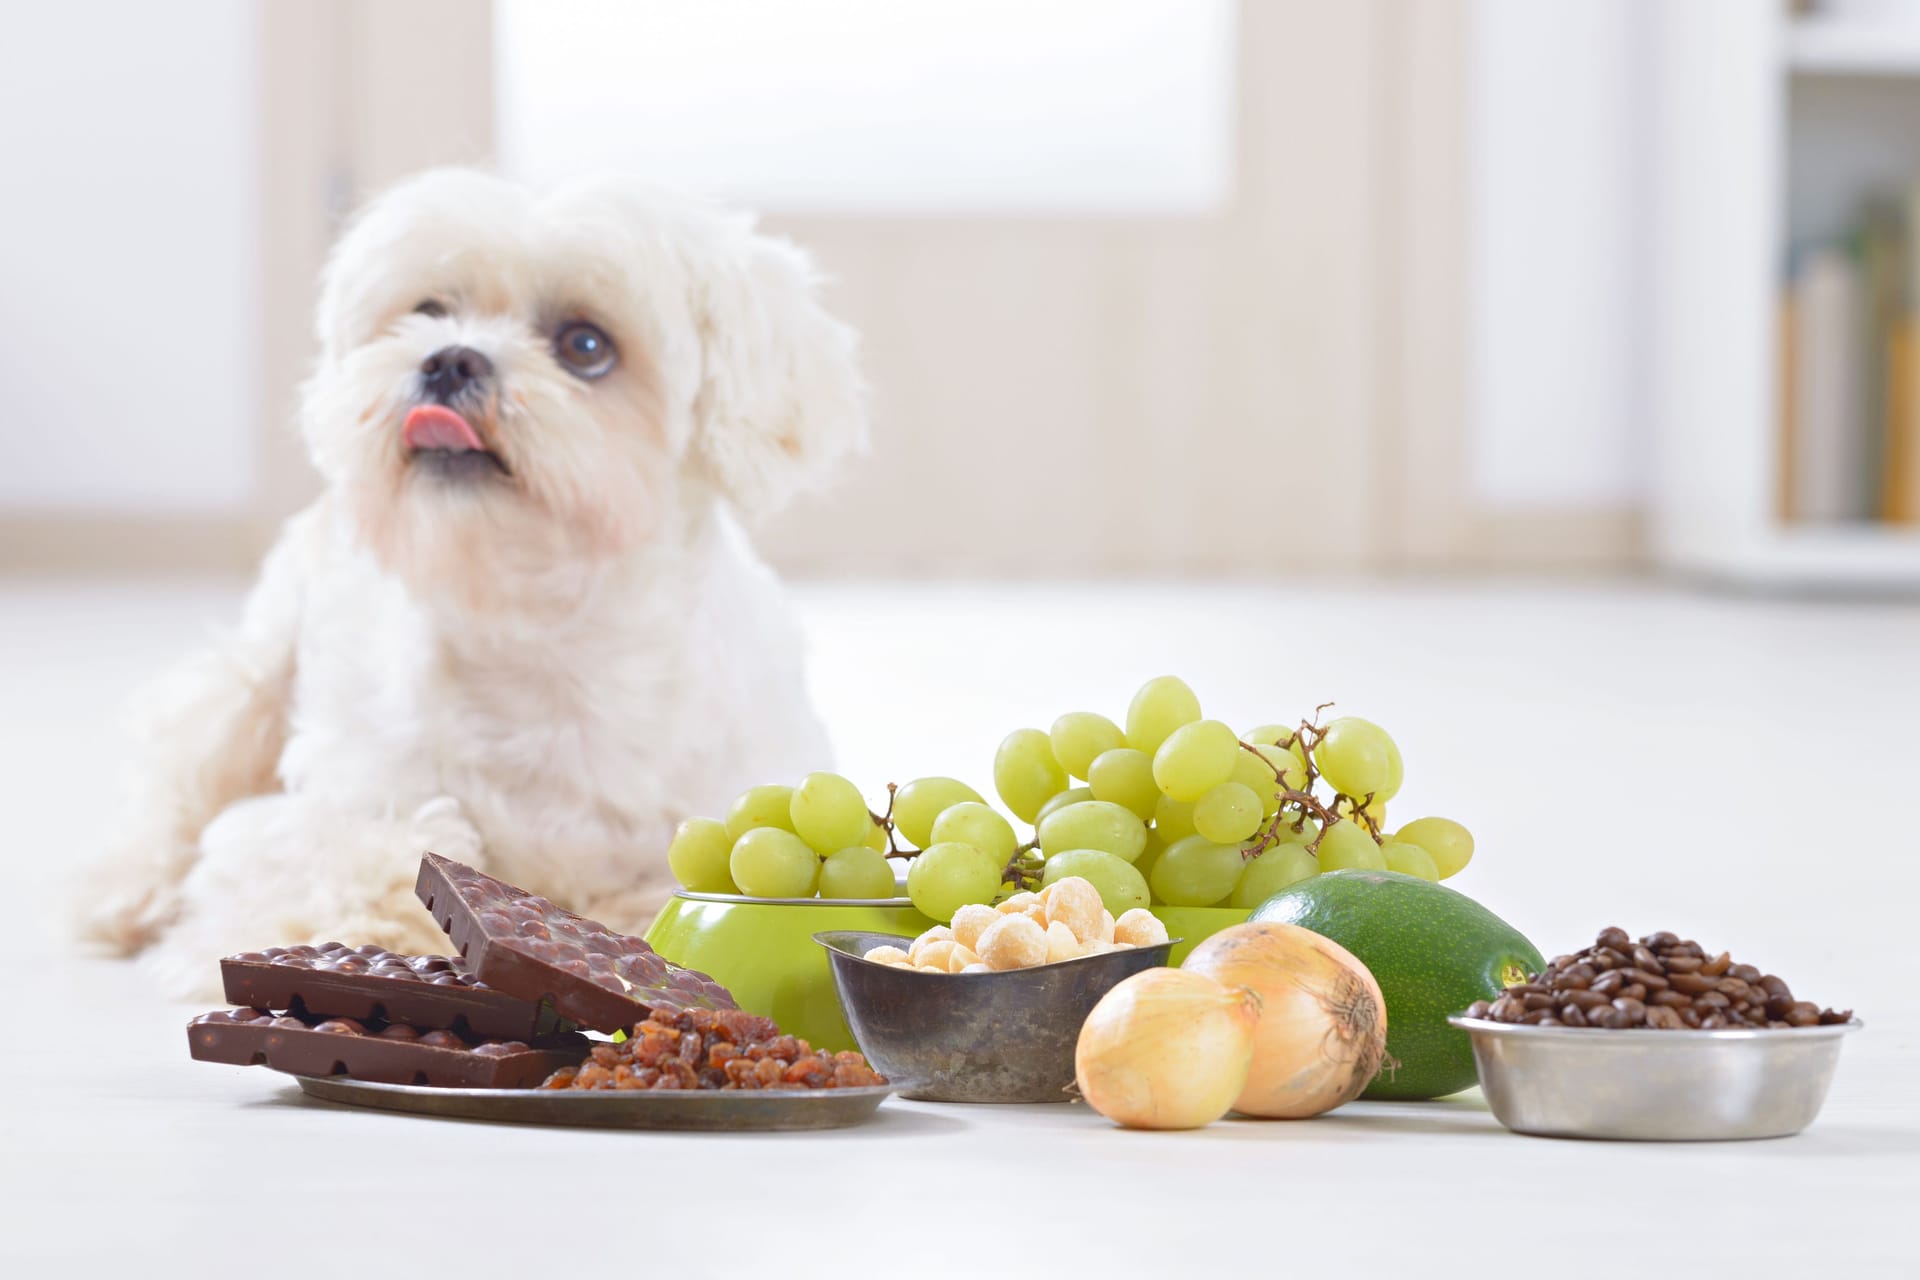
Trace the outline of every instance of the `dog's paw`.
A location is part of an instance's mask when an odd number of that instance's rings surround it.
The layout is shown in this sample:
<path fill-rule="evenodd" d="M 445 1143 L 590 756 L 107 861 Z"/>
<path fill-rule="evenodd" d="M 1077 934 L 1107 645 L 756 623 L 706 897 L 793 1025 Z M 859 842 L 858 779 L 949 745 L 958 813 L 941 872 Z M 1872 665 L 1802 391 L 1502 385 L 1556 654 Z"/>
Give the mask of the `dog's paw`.
<path fill-rule="evenodd" d="M 129 850 L 108 860 L 69 887 L 65 926 L 76 940 L 119 956 L 131 955 L 151 945 L 181 912 L 180 869 L 191 864 L 196 850 L 184 846 L 167 854 Z"/>
<path fill-rule="evenodd" d="M 428 801 L 413 813 L 408 836 L 416 852 L 431 852 L 450 859 L 478 867 L 482 864 L 483 840 L 457 798 L 443 795 Z"/>

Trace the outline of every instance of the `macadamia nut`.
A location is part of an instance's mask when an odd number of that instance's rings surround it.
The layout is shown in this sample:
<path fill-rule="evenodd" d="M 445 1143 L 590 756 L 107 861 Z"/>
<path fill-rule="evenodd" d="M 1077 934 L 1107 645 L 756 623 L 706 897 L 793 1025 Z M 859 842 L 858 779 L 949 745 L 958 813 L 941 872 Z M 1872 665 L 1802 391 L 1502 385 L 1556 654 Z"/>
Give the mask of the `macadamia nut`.
<path fill-rule="evenodd" d="M 1133 908 L 1124 913 L 1115 924 L 1113 938 L 1116 943 L 1124 942 L 1137 947 L 1156 945 L 1168 941 L 1169 935 L 1165 925 L 1146 908 Z"/>
<path fill-rule="evenodd" d="M 1045 963 L 1049 951 L 1047 934 L 1038 924 L 1023 914 L 1009 914 L 998 920 L 980 935 L 978 952 L 980 959 L 997 972 Z"/>

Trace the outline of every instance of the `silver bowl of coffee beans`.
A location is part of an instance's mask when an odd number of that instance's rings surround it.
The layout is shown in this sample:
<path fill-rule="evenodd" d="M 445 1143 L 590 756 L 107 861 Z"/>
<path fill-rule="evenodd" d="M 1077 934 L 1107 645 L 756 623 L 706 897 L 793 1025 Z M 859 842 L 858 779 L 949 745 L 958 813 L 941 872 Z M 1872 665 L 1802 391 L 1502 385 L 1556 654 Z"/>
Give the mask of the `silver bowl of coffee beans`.
<path fill-rule="evenodd" d="M 1582 952 L 1554 957 L 1545 970 L 1448 1020 L 1470 1037 L 1483 1091 L 1497 1119 L 1516 1132 L 1546 1136 L 1639 1140 L 1718 1140 L 1778 1137 L 1800 1132 L 1817 1116 L 1836 1068 L 1843 1037 L 1863 1025 L 1850 1014 L 1796 999 L 1785 981 L 1665 931 L 1635 941 L 1619 928 L 1608 928 Z"/>

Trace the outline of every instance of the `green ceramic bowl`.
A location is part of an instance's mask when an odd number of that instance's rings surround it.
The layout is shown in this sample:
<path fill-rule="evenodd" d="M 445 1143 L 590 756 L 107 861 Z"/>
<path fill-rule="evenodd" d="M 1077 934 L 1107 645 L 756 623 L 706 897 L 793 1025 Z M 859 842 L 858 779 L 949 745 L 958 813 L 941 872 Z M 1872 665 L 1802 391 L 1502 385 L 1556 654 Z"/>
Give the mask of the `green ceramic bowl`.
<path fill-rule="evenodd" d="M 838 1052 L 857 1048 L 843 1017 L 825 952 L 812 940 L 815 933 L 834 930 L 865 931 L 916 936 L 936 923 L 915 910 L 908 900 L 755 899 L 742 896 L 698 893 L 682 890 L 665 905 L 648 930 L 644 940 L 671 962 L 704 972 L 729 990 L 741 1008 L 773 1019 L 784 1032 L 805 1038 L 817 1047 Z"/>
<path fill-rule="evenodd" d="M 698 893 L 681 890 L 665 905 L 644 936 L 649 945 L 672 962 L 704 972 L 726 987 L 744 1010 L 772 1018 L 785 1032 L 806 1038 L 817 1047 L 836 1051 L 857 1048 L 844 1019 L 825 952 L 813 940 L 813 934 L 831 931 L 857 931 L 916 936 L 936 923 L 913 908 L 908 900 L 755 899 L 742 896 Z M 1184 938 L 1168 962 L 1177 966 L 1197 942 L 1250 916 L 1243 909 L 1160 907 L 1151 909 L 1167 926 L 1171 937 Z"/>
<path fill-rule="evenodd" d="M 1177 968 L 1200 941 L 1224 929 L 1247 921 L 1252 913 L 1248 910 L 1234 908 L 1154 906 L 1151 912 L 1166 925 L 1170 937 L 1182 939 L 1173 949 L 1168 964 Z"/>

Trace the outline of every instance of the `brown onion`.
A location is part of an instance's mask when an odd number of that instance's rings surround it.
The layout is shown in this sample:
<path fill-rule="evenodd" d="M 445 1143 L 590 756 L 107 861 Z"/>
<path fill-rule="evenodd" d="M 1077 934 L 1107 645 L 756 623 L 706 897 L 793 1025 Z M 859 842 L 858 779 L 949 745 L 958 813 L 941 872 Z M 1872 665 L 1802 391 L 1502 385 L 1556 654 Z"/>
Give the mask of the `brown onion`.
<path fill-rule="evenodd" d="M 1288 924 L 1251 922 L 1227 928 L 1205 940 L 1188 956 L 1183 967 L 1231 988 L 1248 988 L 1260 998 L 1261 1015 L 1255 1031 L 1252 1068 L 1233 1109 L 1246 1115 L 1273 1118 L 1303 1118 L 1321 1114 L 1357 1097 L 1377 1074 L 1385 1058 L 1386 1010 L 1380 988 L 1368 969 L 1344 947 L 1309 930 Z"/>

